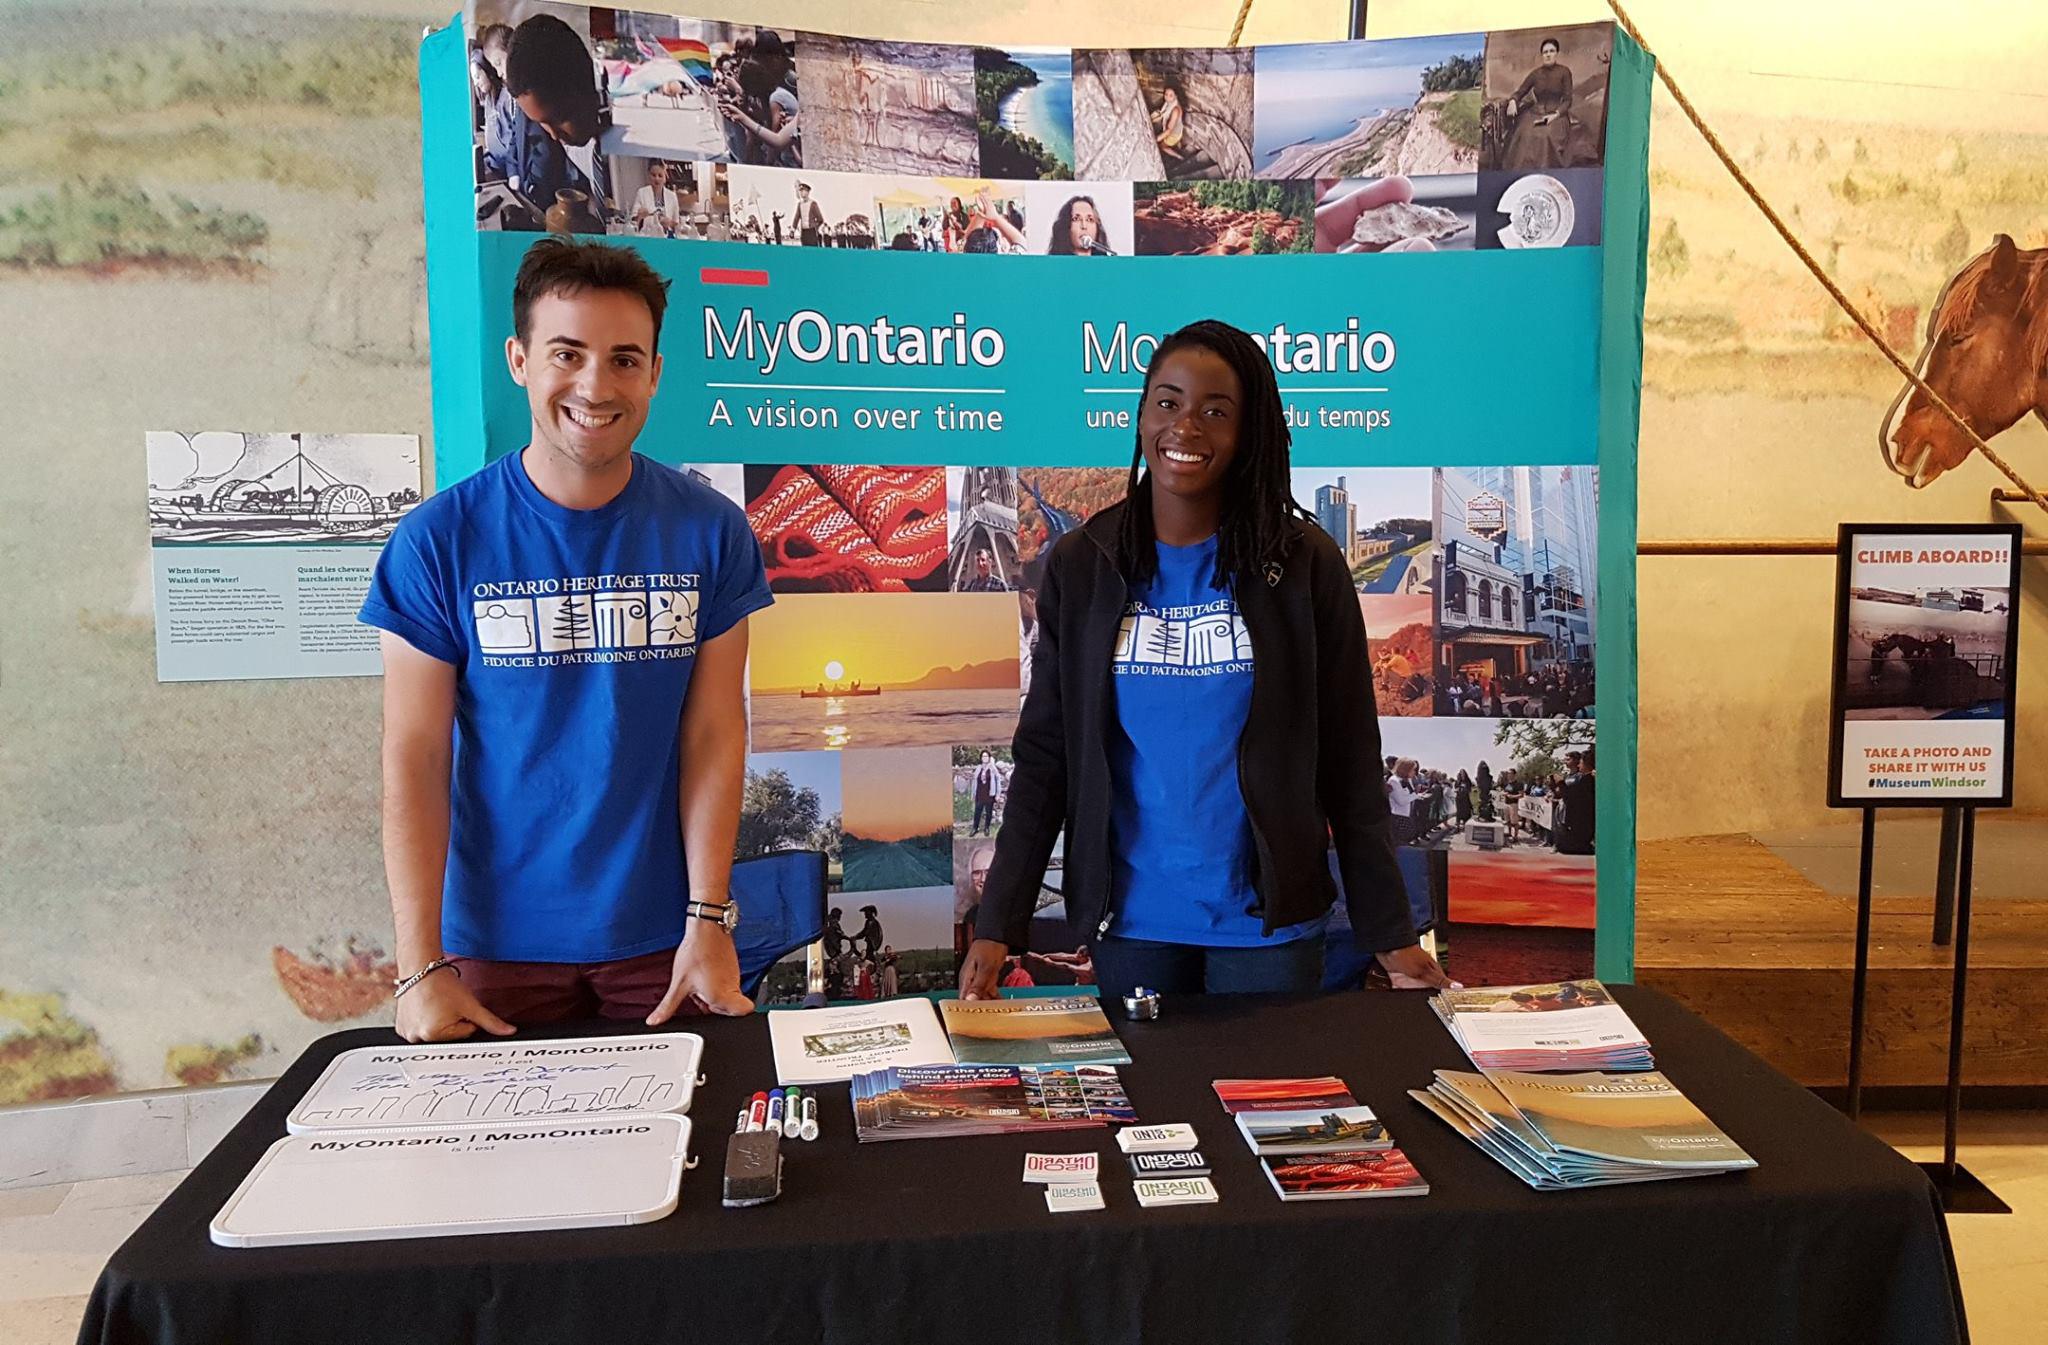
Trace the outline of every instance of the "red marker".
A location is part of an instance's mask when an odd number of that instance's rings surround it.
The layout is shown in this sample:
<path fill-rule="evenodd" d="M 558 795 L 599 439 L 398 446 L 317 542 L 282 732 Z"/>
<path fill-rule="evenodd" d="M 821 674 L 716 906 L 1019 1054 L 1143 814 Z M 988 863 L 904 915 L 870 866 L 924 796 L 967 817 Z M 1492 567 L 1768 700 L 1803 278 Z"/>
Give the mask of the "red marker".
<path fill-rule="evenodd" d="M 765 1127 L 769 1104 L 767 1092 L 763 1091 L 755 1094 L 751 1100 L 747 1128 L 749 1132 L 760 1131 Z"/>

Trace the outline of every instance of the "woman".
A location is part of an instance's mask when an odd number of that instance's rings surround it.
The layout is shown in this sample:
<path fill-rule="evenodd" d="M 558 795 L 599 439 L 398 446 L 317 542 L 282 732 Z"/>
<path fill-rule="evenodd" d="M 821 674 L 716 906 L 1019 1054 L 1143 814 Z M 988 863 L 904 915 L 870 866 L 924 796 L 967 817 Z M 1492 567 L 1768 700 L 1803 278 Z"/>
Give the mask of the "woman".
<path fill-rule="evenodd" d="M 681 225 L 681 198 L 669 185 L 671 170 L 668 161 L 657 159 L 650 162 L 648 168 L 648 183 L 638 189 L 629 216 L 638 234 L 651 237 L 673 237 Z"/>
<path fill-rule="evenodd" d="M 942 220 L 945 248 L 948 253 L 961 253 L 964 249 L 966 236 L 969 228 L 969 219 L 961 198 L 956 195 L 950 201 L 943 214 Z"/>
<path fill-rule="evenodd" d="M 1033 679 L 1016 731 L 1006 813 L 959 986 L 965 998 L 992 998 L 1010 950 L 1024 947 L 1053 842 L 1065 831 L 1063 893 L 1075 943 L 1089 943 L 1103 993 L 1119 997 L 1140 983 L 1164 992 L 1311 991 L 1322 981 L 1322 923 L 1336 895 L 1326 856 L 1333 839 L 1359 947 L 1374 952 L 1400 984 L 1450 984 L 1417 941 L 1394 854 L 1360 608 L 1344 556 L 1289 495 L 1289 434 L 1270 362 L 1247 333 L 1205 320 L 1168 336 L 1148 365 L 1127 496 L 1058 540 L 1039 590 Z"/>
<path fill-rule="evenodd" d="M 964 235 L 961 250 L 966 253 L 1022 252 L 1026 243 L 1023 232 L 1005 213 L 994 205 L 986 188 L 978 193 Z"/>
<path fill-rule="evenodd" d="M 1511 172 L 1568 167 L 1579 161 L 1580 146 L 1574 144 L 1574 132 L 1578 129 L 1571 113 L 1575 80 L 1570 69 L 1559 62 L 1559 42 L 1554 38 L 1544 38 L 1539 47 L 1541 63 L 1528 74 L 1506 104 L 1506 113 L 1512 128 L 1502 166 Z"/>
<path fill-rule="evenodd" d="M 1104 231 L 1100 211 L 1091 197 L 1079 194 L 1066 201 L 1059 210 L 1052 225 L 1048 255 L 1110 256 L 1115 255 L 1104 239 Z"/>
<path fill-rule="evenodd" d="M 1183 107 L 1177 90 L 1168 84 L 1163 90 L 1160 106 L 1150 114 L 1156 142 L 1169 168 L 1187 157 L 1182 147 L 1185 129 Z"/>
<path fill-rule="evenodd" d="M 728 143 L 736 162 L 759 165 L 801 167 L 801 128 L 793 96 L 784 88 L 795 61 L 779 34 L 763 29 L 757 34 L 753 46 L 740 60 L 729 83 L 721 81 L 718 86 L 718 108 L 729 124 Z"/>
<path fill-rule="evenodd" d="M 1471 819 L 1473 812 L 1473 786 L 1469 773 L 1461 768 L 1456 777 L 1455 794 L 1456 821 L 1461 830 Z"/>

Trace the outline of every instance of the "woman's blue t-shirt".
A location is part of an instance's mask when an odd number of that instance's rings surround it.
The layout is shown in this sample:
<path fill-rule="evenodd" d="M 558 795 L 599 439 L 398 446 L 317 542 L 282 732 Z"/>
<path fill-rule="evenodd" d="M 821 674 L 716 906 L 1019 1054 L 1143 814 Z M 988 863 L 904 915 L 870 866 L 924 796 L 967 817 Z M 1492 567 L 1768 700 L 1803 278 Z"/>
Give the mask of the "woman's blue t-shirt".
<path fill-rule="evenodd" d="M 1112 932 L 1116 937 L 1212 947 L 1240 947 L 1285 942 L 1315 932 L 1320 922 L 1284 928 L 1266 937 L 1254 887 L 1255 843 L 1238 778 L 1238 747 L 1250 710 L 1254 674 L 1251 642 L 1229 588 L 1213 586 L 1218 543 L 1214 537 L 1189 547 L 1157 544 L 1158 570 L 1148 585 L 1133 590 L 1121 622 L 1111 669 L 1116 726 L 1107 745 L 1112 779 Z"/>

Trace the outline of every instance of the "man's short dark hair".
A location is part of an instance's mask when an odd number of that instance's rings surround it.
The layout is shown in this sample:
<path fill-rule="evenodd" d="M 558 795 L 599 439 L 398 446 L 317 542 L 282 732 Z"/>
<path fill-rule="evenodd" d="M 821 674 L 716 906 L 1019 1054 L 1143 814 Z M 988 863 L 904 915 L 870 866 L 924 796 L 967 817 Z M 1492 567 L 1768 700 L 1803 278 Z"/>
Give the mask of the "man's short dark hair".
<path fill-rule="evenodd" d="M 552 236 L 534 243 L 527 251 L 516 276 L 513 293 L 513 312 L 516 336 L 523 345 L 529 340 L 531 306 L 543 296 L 573 297 L 589 290 L 619 291 L 635 295 L 647 305 L 652 318 L 657 351 L 670 282 L 653 270 L 636 250 L 602 243 Z"/>
<path fill-rule="evenodd" d="M 550 107 L 590 100 L 595 88 L 591 54 L 583 39 L 563 19 L 540 13 L 522 22 L 514 32 L 506 67 L 506 85 L 515 98 L 531 94 Z"/>

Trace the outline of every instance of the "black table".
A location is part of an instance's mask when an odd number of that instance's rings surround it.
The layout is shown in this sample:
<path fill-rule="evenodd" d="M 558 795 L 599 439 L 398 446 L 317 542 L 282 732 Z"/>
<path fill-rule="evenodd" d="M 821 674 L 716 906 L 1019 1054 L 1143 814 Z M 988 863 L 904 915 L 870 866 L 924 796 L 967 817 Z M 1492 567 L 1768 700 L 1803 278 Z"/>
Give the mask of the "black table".
<path fill-rule="evenodd" d="M 1583 1192 L 1533 1193 L 1404 1095 L 1439 1067 L 1469 1067 L 1419 994 L 1355 993 L 1315 999 L 1178 999 L 1156 1023 L 1118 1023 L 1137 1062 L 1123 1073 L 1144 1120 L 1194 1122 L 1214 1166 L 1220 1204 L 1141 1210 L 1108 1131 L 856 1145 L 844 1085 L 823 1091 L 821 1141 L 787 1146 L 785 1196 L 774 1206 L 727 1211 L 718 1204 L 722 1148 L 743 1095 L 773 1082 L 768 1034 L 761 1018 L 701 1021 L 707 1078 L 693 1107 L 701 1167 L 685 1175 L 677 1214 L 641 1227 L 288 1248 L 222 1250 L 208 1241 L 207 1223 L 283 1127 L 285 1113 L 339 1050 L 394 1042 L 386 1030 L 340 1032 L 315 1044 L 109 1261 L 85 1314 L 80 1342 L 672 1342 L 1203 1342 L 1379 1340 L 1394 1342 L 1802 1342 L 1947 1342 L 1965 1339 L 1960 1291 L 1936 1192 L 1913 1166 L 1664 995 L 1622 986 L 1615 993 L 1653 1042 L 1661 1068 L 1760 1162 L 1755 1172 Z M 1381 1115 L 1434 1188 L 1428 1197 L 1281 1204 L 1209 1089 L 1214 1077 L 1339 1074 Z M 1053 1216 L 1019 1172 L 1031 1149 L 1101 1152 L 1109 1209 Z"/>

